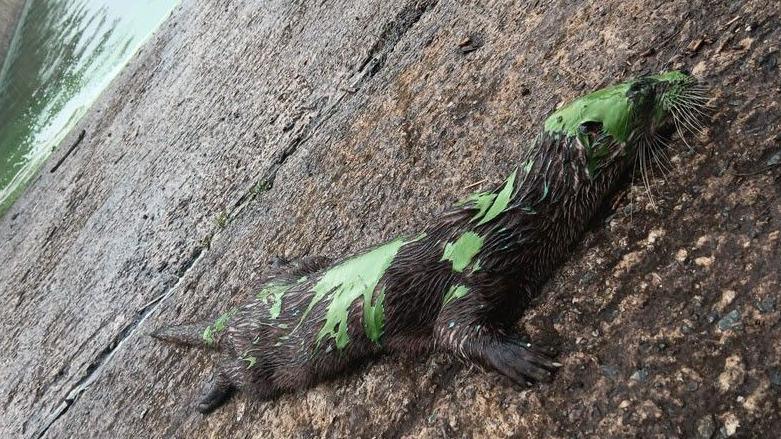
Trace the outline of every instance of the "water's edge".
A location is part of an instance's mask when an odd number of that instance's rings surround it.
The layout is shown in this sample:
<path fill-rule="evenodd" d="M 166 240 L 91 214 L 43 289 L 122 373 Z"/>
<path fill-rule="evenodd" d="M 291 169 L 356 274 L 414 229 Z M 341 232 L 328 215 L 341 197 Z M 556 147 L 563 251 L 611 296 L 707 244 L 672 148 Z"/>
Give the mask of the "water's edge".
<path fill-rule="evenodd" d="M 178 0 L 141 0 L 133 3 L 113 2 L 109 0 L 0 0 L 1 11 L 11 11 L 10 2 L 17 1 L 22 7 L 0 66 L 0 216 L 19 197 L 45 160 L 58 146 L 103 90 L 123 68 L 136 51 L 167 16 Z"/>
<path fill-rule="evenodd" d="M 19 23 L 27 0 L 0 0 L 0 67 L 2 67 Z"/>

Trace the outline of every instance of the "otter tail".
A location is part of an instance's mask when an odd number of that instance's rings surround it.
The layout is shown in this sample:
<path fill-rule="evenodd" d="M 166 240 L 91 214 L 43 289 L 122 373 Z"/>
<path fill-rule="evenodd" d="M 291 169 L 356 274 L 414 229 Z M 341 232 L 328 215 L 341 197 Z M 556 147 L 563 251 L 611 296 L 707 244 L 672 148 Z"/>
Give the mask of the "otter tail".
<path fill-rule="evenodd" d="M 150 336 L 159 340 L 176 344 L 193 347 L 208 349 L 216 349 L 215 343 L 207 341 L 205 335 L 208 331 L 209 323 L 204 322 L 201 323 L 165 326 L 153 331 Z"/>

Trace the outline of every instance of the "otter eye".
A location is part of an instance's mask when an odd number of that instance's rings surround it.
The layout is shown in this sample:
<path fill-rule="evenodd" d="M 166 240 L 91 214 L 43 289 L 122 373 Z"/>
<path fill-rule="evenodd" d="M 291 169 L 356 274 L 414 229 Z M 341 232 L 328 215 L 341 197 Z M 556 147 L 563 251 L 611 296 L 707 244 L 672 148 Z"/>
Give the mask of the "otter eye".
<path fill-rule="evenodd" d="M 587 121 L 581 123 L 578 127 L 578 129 L 581 134 L 585 134 L 590 136 L 594 136 L 600 134 L 603 126 L 601 122 L 593 121 Z"/>

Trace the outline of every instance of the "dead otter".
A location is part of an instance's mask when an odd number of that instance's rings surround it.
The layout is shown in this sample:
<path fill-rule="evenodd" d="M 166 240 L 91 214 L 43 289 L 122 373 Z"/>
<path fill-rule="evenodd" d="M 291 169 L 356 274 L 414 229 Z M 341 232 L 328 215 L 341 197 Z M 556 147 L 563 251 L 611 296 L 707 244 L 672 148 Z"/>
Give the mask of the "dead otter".
<path fill-rule="evenodd" d="M 159 339 L 217 350 L 220 356 L 213 383 L 199 403 L 198 410 L 205 413 L 221 405 L 236 388 L 266 400 L 279 393 L 306 388 L 348 369 L 353 364 L 385 352 L 419 351 L 435 347 L 498 372 L 517 382 L 547 381 L 559 365 L 520 339 L 512 326 L 616 185 L 631 166 L 664 153 L 662 134 L 672 128 L 698 128 L 704 102 L 703 90 L 688 73 L 670 72 L 625 82 L 584 96 L 552 114 L 519 167 L 496 190 L 476 193 L 441 215 L 422 233 L 401 237 L 332 264 L 325 258 L 306 258 L 276 273 L 251 300 L 208 323 L 161 328 L 152 335 Z"/>

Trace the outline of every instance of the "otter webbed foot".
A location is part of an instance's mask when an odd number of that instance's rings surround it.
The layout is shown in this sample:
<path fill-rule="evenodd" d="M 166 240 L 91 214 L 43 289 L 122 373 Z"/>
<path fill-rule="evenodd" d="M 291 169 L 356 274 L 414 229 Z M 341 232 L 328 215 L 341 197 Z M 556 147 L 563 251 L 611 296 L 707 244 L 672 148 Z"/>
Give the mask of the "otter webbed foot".
<path fill-rule="evenodd" d="M 234 392 L 236 388 L 221 375 L 217 375 L 213 381 L 209 383 L 197 404 L 196 409 L 199 412 L 205 415 L 210 413 L 228 401 Z"/>
<path fill-rule="evenodd" d="M 555 362 L 549 357 L 538 350 L 532 348 L 530 344 L 515 340 L 509 340 L 490 344 L 482 355 L 484 364 L 509 378 L 517 384 L 527 384 L 531 381 L 538 382 L 550 382 L 552 378 L 552 373 L 562 365 Z"/>

